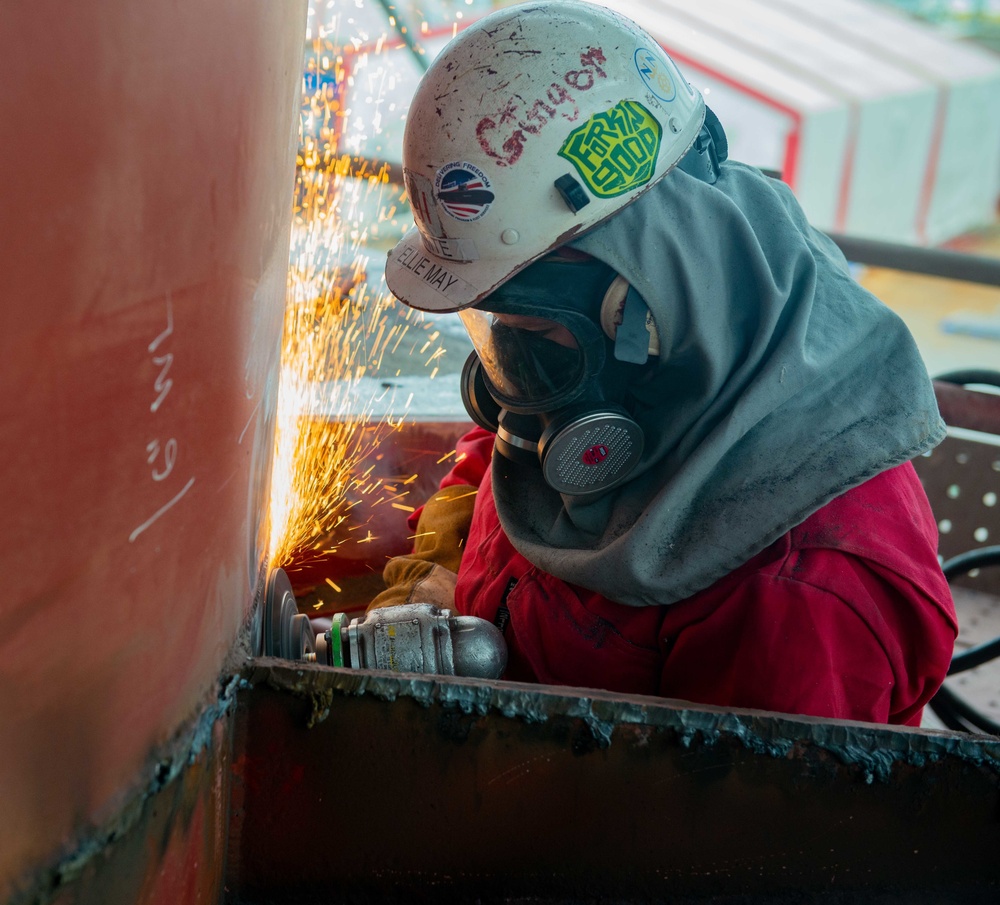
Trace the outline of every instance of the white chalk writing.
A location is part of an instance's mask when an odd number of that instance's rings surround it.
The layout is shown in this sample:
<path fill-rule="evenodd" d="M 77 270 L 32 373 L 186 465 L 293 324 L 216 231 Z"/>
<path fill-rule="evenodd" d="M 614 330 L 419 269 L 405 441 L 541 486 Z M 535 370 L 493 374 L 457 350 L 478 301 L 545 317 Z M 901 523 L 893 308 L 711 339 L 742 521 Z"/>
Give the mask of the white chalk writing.
<path fill-rule="evenodd" d="M 173 335 L 174 327 L 171 299 L 168 292 L 166 299 L 166 327 L 147 346 L 153 366 L 159 370 L 152 384 L 153 397 L 149 409 L 154 414 L 158 413 L 174 384 L 173 380 L 167 376 L 174 359 L 173 352 L 164 350 L 161 354 L 156 354 L 162 345 Z M 150 469 L 150 478 L 158 485 L 170 478 L 174 471 L 178 456 L 179 444 L 175 436 L 163 441 L 157 436 L 146 443 L 146 462 Z M 129 542 L 133 542 L 183 498 L 196 481 L 192 475 L 183 486 L 170 499 L 130 533 Z"/>

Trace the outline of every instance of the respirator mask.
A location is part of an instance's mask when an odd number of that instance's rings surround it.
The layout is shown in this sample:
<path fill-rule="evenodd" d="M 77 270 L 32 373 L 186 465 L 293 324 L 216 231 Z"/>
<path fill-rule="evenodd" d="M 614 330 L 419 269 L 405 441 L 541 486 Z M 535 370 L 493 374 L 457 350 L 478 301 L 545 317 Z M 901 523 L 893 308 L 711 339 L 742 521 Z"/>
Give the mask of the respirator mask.
<path fill-rule="evenodd" d="M 648 356 L 659 352 L 656 336 L 646 304 L 613 269 L 594 259 L 567 259 L 554 255 L 534 263 L 475 305 L 459 312 L 475 349 L 463 369 L 461 391 L 466 410 L 478 425 L 497 434 L 495 450 L 513 462 L 540 467 L 547 484 L 560 493 L 577 496 L 597 495 L 624 482 L 638 463 L 643 449 L 643 431 L 623 405 Z"/>

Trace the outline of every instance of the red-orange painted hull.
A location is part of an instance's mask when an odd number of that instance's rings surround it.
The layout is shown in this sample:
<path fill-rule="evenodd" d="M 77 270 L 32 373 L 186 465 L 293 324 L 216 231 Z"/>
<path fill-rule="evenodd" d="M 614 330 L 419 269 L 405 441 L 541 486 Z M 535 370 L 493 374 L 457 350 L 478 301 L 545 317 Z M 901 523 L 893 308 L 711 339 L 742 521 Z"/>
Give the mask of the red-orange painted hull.
<path fill-rule="evenodd" d="M 120 815 L 155 776 L 155 755 L 214 699 L 216 682 L 250 609 L 266 549 L 264 529 L 287 255 L 306 7 L 304 0 L 96 0 L 75 4 L 42 0 L 5 5 L 0 17 L 0 250 L 0 356 L 4 374 L 0 413 L 0 496 L 6 521 L 0 551 L 0 802 L 0 900 L 35 883 L 48 866 Z M 153 880 L 142 901 L 164 901 Z M 168 862 L 185 871 L 185 855 Z"/>

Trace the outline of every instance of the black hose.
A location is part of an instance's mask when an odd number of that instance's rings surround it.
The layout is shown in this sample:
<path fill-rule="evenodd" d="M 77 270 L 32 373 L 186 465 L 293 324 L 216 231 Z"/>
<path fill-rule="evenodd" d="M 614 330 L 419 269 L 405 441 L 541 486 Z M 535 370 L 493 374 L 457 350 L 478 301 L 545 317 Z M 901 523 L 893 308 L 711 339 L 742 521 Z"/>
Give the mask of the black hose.
<path fill-rule="evenodd" d="M 946 578 L 950 581 L 975 569 L 1000 565 L 1000 545 L 977 548 L 955 556 L 945 562 L 942 566 L 942 570 Z"/>
<path fill-rule="evenodd" d="M 949 581 L 974 569 L 1000 565 L 1000 545 L 996 545 L 972 550 L 956 556 L 945 562 L 941 569 Z M 979 645 L 953 657 L 948 673 L 950 675 L 971 669 L 1000 656 L 1000 636 L 992 640 Z"/>
<path fill-rule="evenodd" d="M 972 669 L 1000 656 L 1000 635 L 992 640 L 965 651 L 961 654 L 954 656 L 948 670 L 948 676 Z"/>
<path fill-rule="evenodd" d="M 942 686 L 929 703 L 930 708 L 947 728 L 957 731 L 977 731 L 1000 736 L 1000 725 L 974 708 L 948 688 Z M 950 559 L 943 564 L 942 571 L 949 581 L 974 569 L 1000 565 L 1000 544 L 967 551 Z M 1000 636 L 992 640 L 979 645 L 953 657 L 947 673 L 951 675 L 977 667 L 1000 655 Z"/>
<path fill-rule="evenodd" d="M 992 720 L 974 708 L 949 689 L 942 686 L 931 702 L 932 708 L 941 721 L 949 728 L 961 731 L 970 731 L 969 727 L 987 734 L 1000 735 L 1000 724 Z"/>
<path fill-rule="evenodd" d="M 959 718 L 954 706 L 955 696 L 950 690 L 942 686 L 928 703 L 928 705 L 934 714 L 946 728 L 953 731 L 966 732 L 970 731 L 970 726 Z"/>

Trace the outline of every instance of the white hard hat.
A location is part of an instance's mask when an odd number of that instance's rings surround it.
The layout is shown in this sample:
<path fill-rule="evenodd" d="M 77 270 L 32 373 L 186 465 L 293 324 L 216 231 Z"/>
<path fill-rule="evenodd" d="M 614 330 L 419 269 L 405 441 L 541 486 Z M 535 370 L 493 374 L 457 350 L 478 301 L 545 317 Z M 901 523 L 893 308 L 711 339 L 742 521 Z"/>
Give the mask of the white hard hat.
<path fill-rule="evenodd" d="M 682 158 L 699 134 L 705 115 L 704 101 L 654 39 L 629 19 L 597 5 L 576 0 L 545 0 L 497 11 L 468 28 L 447 45 L 420 81 L 408 114 L 402 150 L 405 185 L 416 224 L 387 256 L 386 279 L 392 294 L 411 307 L 431 311 L 456 311 L 474 304 L 523 267 L 615 213 L 660 179 Z"/>

